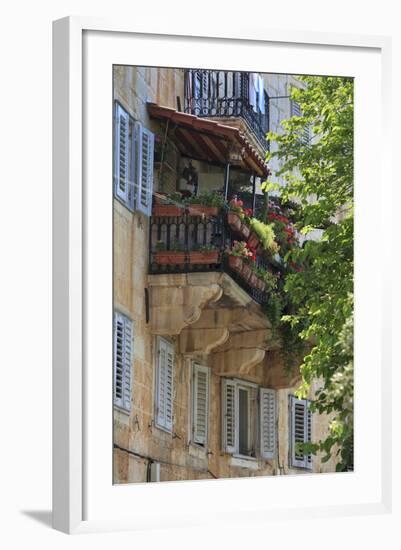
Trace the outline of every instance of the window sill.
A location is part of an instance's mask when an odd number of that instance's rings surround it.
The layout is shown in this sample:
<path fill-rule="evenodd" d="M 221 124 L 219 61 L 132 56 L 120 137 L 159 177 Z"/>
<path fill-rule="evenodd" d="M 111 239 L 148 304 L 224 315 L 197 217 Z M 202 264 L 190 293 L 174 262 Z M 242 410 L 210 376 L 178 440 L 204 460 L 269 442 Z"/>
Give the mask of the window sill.
<path fill-rule="evenodd" d="M 119 406 L 114 404 L 114 411 L 122 414 L 129 417 L 131 413 L 131 411 L 127 409 L 125 409 Z"/>
<path fill-rule="evenodd" d="M 258 470 L 259 468 L 259 464 L 256 458 L 252 457 L 247 457 L 240 455 L 233 455 L 231 458 L 230 462 L 230 466 L 240 467 L 249 469 L 254 470 Z"/>
<path fill-rule="evenodd" d="M 190 441 L 189 446 L 189 455 L 196 458 L 201 459 L 207 459 L 207 449 L 204 447 Z"/>

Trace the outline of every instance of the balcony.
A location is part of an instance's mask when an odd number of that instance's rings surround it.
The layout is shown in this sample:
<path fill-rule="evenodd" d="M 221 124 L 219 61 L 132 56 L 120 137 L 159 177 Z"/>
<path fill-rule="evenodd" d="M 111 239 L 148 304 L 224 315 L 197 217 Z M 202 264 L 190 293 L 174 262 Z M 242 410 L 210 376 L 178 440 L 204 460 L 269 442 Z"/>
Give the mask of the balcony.
<path fill-rule="evenodd" d="M 262 305 L 267 302 L 268 297 L 263 280 L 257 277 L 250 268 L 248 263 L 234 258 L 227 253 L 235 241 L 244 241 L 253 238 L 248 229 L 236 221 L 226 207 L 220 209 L 188 205 L 184 207 L 167 205 L 155 205 L 150 224 L 149 255 L 149 273 L 153 275 L 162 274 L 198 273 L 213 271 L 225 273 L 257 304 Z M 260 251 L 256 257 L 255 266 L 271 273 L 278 274 L 279 268 Z M 259 247 L 257 241 L 254 246 Z"/>
<path fill-rule="evenodd" d="M 269 130 L 269 100 L 267 92 L 261 87 L 255 90 L 252 73 L 227 71 L 198 70 L 188 69 L 185 73 L 185 85 L 184 108 L 185 112 L 199 117 L 214 118 L 218 119 L 226 124 L 235 126 L 249 135 L 257 148 L 263 153 L 268 149 L 268 143 L 266 139 L 266 134 Z"/>

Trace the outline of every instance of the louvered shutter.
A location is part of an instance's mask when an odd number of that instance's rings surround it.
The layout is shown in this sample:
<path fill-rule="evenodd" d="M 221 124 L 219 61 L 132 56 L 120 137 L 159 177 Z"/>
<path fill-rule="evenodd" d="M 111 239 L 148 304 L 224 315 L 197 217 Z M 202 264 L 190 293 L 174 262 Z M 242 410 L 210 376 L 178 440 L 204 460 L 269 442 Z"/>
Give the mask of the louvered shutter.
<path fill-rule="evenodd" d="M 222 379 L 222 447 L 225 452 L 230 453 L 235 453 L 237 448 L 236 423 L 237 414 L 236 391 L 236 385 L 234 381 L 226 379 Z"/>
<path fill-rule="evenodd" d="M 116 104 L 115 133 L 115 168 L 114 172 L 115 178 L 115 193 L 124 203 L 129 204 L 130 170 L 130 150 L 129 127 L 129 114 L 118 104 Z"/>
<path fill-rule="evenodd" d="M 120 313 L 116 312 L 114 320 L 114 404 L 130 412 L 131 406 L 132 371 L 133 349 L 133 326 L 132 321 Z"/>
<path fill-rule="evenodd" d="M 294 100 L 291 100 L 291 116 L 302 116 L 301 110 L 300 106 L 298 102 Z"/>
<path fill-rule="evenodd" d="M 311 132 L 309 124 L 305 125 L 302 131 L 301 139 L 300 139 L 302 143 L 307 145 L 308 144 L 310 140 L 311 135 L 310 137 Z M 301 117 L 302 116 L 302 112 L 300 106 L 298 102 L 294 100 L 291 100 L 291 116 L 297 116 Z"/>
<path fill-rule="evenodd" d="M 141 125 L 139 154 L 137 163 L 138 173 L 138 185 L 136 197 L 136 209 L 144 213 L 149 216 L 151 215 L 152 202 L 153 182 L 154 147 L 154 134 L 150 131 L 142 126 Z"/>
<path fill-rule="evenodd" d="M 276 394 L 274 390 L 265 388 L 260 388 L 260 448 L 261 456 L 266 459 L 271 459 L 275 457 L 276 441 Z"/>
<path fill-rule="evenodd" d="M 308 468 L 312 468 L 312 455 L 307 455 L 301 450 L 297 448 L 298 444 L 309 442 L 311 441 L 312 419 L 312 415 L 309 409 L 309 404 L 308 400 L 304 400 L 298 399 L 294 396 L 290 396 L 291 422 L 291 465 L 295 467 Z"/>
<path fill-rule="evenodd" d="M 157 362 L 157 390 L 156 395 L 157 399 L 156 404 L 156 423 L 158 427 L 165 429 L 171 432 L 173 424 L 173 387 L 174 365 L 174 354 L 172 344 L 161 338 L 158 339 Z"/>
<path fill-rule="evenodd" d="M 208 422 L 208 408 L 209 378 L 209 371 L 207 367 L 194 363 L 193 366 L 193 438 L 194 442 L 205 446 L 207 442 Z"/>

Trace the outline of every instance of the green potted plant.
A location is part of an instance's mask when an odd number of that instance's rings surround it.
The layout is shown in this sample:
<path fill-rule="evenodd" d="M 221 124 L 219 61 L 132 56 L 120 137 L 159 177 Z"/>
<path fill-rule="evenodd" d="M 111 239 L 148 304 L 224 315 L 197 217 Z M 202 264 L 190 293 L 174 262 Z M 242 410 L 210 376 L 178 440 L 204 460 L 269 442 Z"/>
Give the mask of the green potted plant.
<path fill-rule="evenodd" d="M 192 264 L 215 264 L 219 263 L 219 251 L 215 246 L 211 245 L 204 245 L 200 246 L 198 250 L 192 251 L 189 254 L 189 262 Z"/>
<path fill-rule="evenodd" d="M 166 244 L 162 241 L 157 241 L 156 244 L 155 260 L 157 264 L 164 265 L 183 265 L 186 260 L 186 254 L 181 243 L 177 240 L 174 240 L 171 244 L 170 250 L 166 250 Z"/>
<path fill-rule="evenodd" d="M 187 206 L 187 210 L 190 215 L 195 216 L 204 216 L 208 217 L 212 216 L 216 216 L 219 214 L 220 210 L 224 204 L 224 197 L 220 193 L 214 192 L 204 192 L 196 196 L 190 197 L 185 201 Z"/>
<path fill-rule="evenodd" d="M 272 225 L 266 224 L 256 218 L 251 218 L 250 222 L 251 232 L 247 243 L 258 251 L 261 249 L 268 251 L 272 256 L 278 252 L 279 248 L 275 240 L 275 234 Z"/>

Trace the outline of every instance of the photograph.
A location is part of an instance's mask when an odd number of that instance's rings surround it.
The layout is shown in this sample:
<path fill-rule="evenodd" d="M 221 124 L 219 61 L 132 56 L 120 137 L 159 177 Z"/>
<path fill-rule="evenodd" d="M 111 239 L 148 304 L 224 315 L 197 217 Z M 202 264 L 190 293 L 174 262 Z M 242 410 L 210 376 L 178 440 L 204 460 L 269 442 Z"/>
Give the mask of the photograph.
<path fill-rule="evenodd" d="M 113 310 L 110 314 L 110 335 L 113 339 L 113 356 L 110 360 L 110 396 L 113 419 L 113 484 L 271 476 L 353 472 L 354 466 L 353 296 L 354 292 L 354 78 L 342 76 L 279 74 L 198 68 L 176 68 L 114 65 L 112 74 L 113 100 L 110 109 L 110 128 L 113 132 L 113 167 L 110 207 L 113 212 Z"/>

